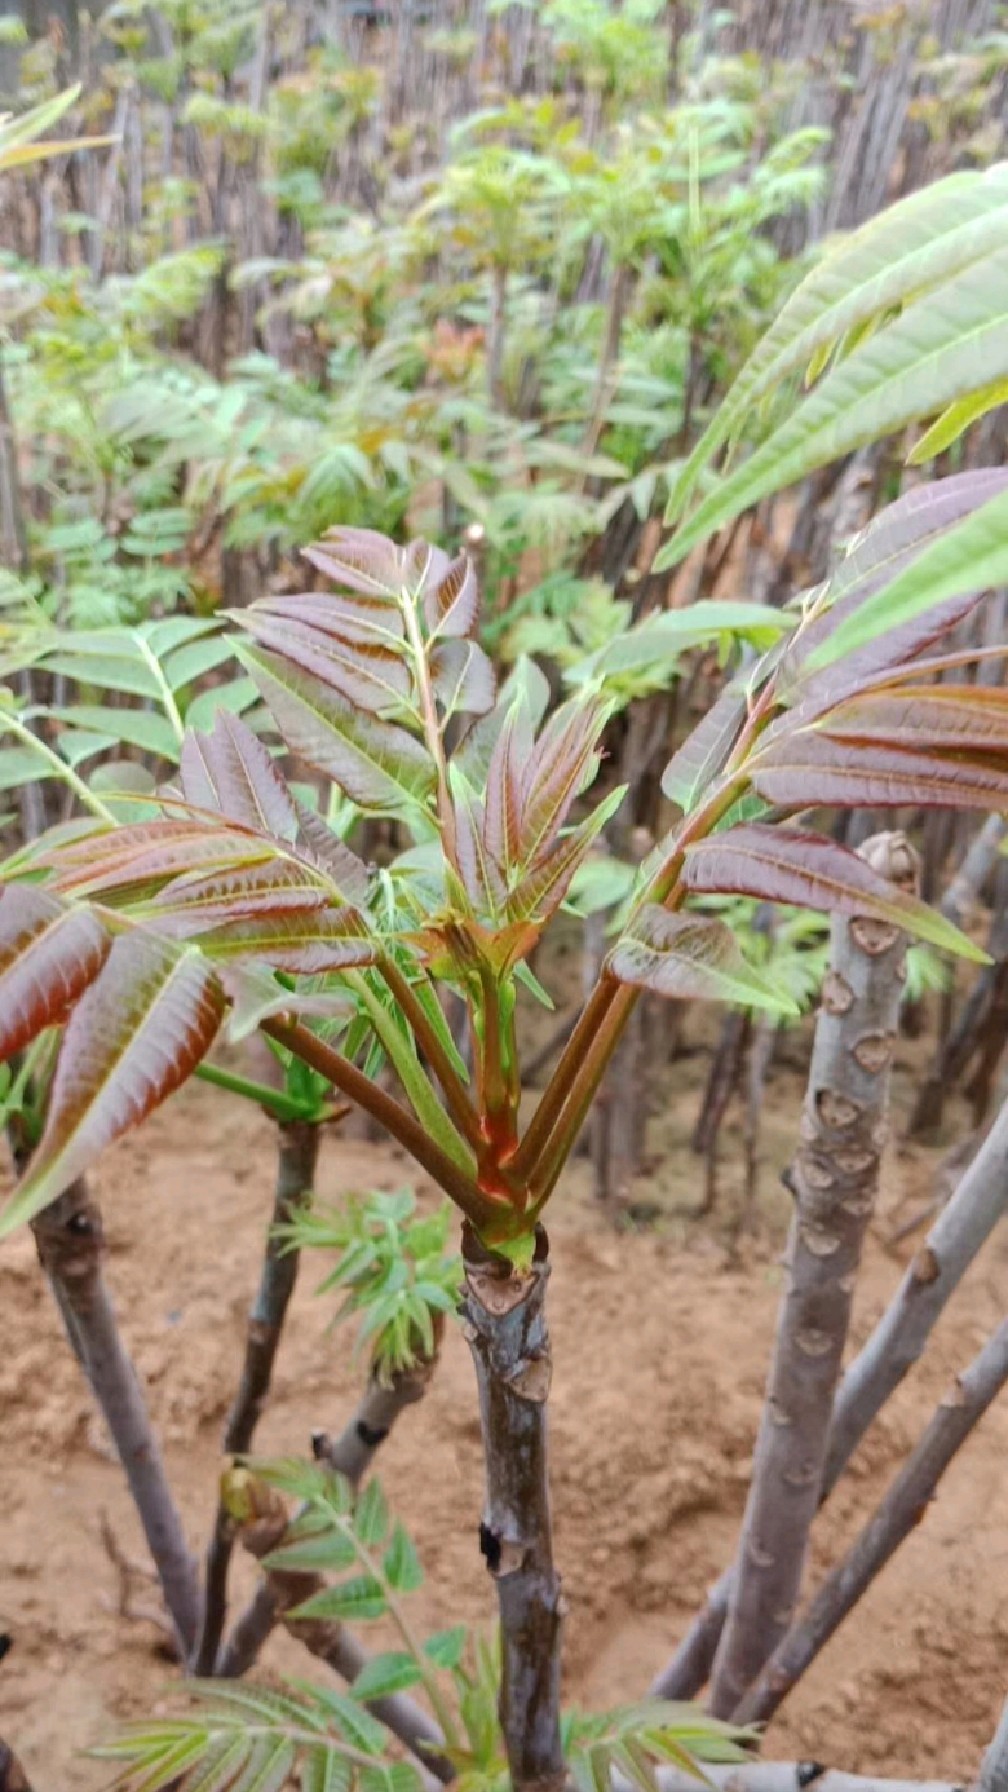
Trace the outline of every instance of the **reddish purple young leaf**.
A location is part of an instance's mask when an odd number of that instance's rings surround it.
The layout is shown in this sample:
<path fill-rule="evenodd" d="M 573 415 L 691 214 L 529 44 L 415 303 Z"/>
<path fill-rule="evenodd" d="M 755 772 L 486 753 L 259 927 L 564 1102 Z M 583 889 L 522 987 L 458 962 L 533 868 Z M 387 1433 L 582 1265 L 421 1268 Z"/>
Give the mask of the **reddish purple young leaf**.
<path fill-rule="evenodd" d="M 916 487 L 888 507 L 871 523 L 850 553 L 838 565 L 828 585 L 835 597 L 829 608 L 798 632 L 784 654 L 779 687 L 784 699 L 800 706 L 803 716 L 813 716 L 835 699 L 858 690 L 871 675 L 910 660 L 955 627 L 975 607 L 983 593 L 983 588 L 951 598 L 902 623 L 817 673 L 803 674 L 805 661 L 832 636 L 842 622 L 883 589 L 943 534 L 1000 493 L 1008 483 L 1008 471 L 987 467 Z"/>
<path fill-rule="evenodd" d="M 342 842 L 319 814 L 307 807 L 299 798 L 295 798 L 298 832 L 295 844 L 303 859 L 321 870 L 348 906 L 363 907 L 367 902 L 369 883 L 368 870 L 362 860 Z"/>
<path fill-rule="evenodd" d="M 221 1025 L 226 1006 L 224 992 L 211 967 L 194 951 L 176 949 L 139 929 L 115 940 L 102 972 L 75 1007 L 67 1026 L 53 1078 L 46 1129 L 25 1175 L 0 1218 L 0 1236 L 33 1217 L 94 1162 L 107 1145 L 144 1118 L 186 1080 L 206 1054 Z"/>
<path fill-rule="evenodd" d="M 822 836 L 783 827 L 748 822 L 686 848 L 683 877 L 686 890 L 696 893 L 739 894 L 828 913 L 874 916 L 951 951 L 982 960 L 983 956 L 962 934 L 935 911 L 875 872 L 859 855 Z"/>
<path fill-rule="evenodd" d="M 362 598 L 348 598 L 332 591 L 276 595 L 259 599 L 234 614 L 234 620 L 242 626 L 261 616 L 281 625 L 296 624 L 309 627 L 316 633 L 346 646 L 401 645 L 404 637 L 403 621 L 400 611 L 386 600 L 379 603 Z"/>
<path fill-rule="evenodd" d="M 280 620 L 250 609 L 239 614 L 244 627 L 261 645 L 306 671 L 357 707 L 377 715 L 402 709 L 410 700 L 413 686 L 410 668 L 399 649 L 374 643 L 364 646 L 341 643 L 299 619 Z"/>
<path fill-rule="evenodd" d="M 200 933 L 199 947 L 209 958 L 224 961 L 258 960 L 277 970 L 312 975 L 373 964 L 378 946 L 364 932 L 360 916 L 353 910 L 342 907 L 286 912 L 278 911 L 267 916 L 234 921 Z"/>
<path fill-rule="evenodd" d="M 711 707 L 688 736 L 666 767 L 661 783 L 662 792 L 686 813 L 691 811 L 697 799 L 724 767 L 746 718 L 747 704 L 745 687 L 737 679 L 725 686 Z"/>
<path fill-rule="evenodd" d="M 259 865 L 234 867 L 206 874 L 201 871 L 174 879 L 143 910 L 143 919 L 155 923 L 160 934 L 175 939 L 191 938 L 219 926 L 245 919 L 319 910 L 331 904 L 331 892 L 319 874 L 293 860 L 275 859 Z"/>
<path fill-rule="evenodd" d="M 431 795 L 436 785 L 436 770 L 424 743 L 401 727 L 356 709 L 332 687 L 268 650 L 241 646 L 239 651 L 290 750 L 329 776 L 358 807 L 398 814 Z"/>
<path fill-rule="evenodd" d="M 594 775 L 597 763 L 596 750 L 608 713 L 604 703 L 576 698 L 561 706 L 548 721 L 534 747 L 522 774 L 519 855 L 521 863 L 531 865 L 552 844 L 564 823 L 574 801 Z"/>
<path fill-rule="evenodd" d="M 550 688 L 546 677 L 534 662 L 523 658 L 515 666 L 499 693 L 493 709 L 470 726 L 453 757 L 453 762 L 463 773 L 469 784 L 476 789 L 484 789 L 493 749 L 507 718 L 517 706 L 522 717 L 521 726 L 523 739 L 527 739 L 527 753 L 531 754 L 535 730 L 541 723 L 550 702 Z"/>
<path fill-rule="evenodd" d="M 98 920 L 87 908 L 68 908 L 37 887 L 12 884 L 0 891 L 0 1061 L 6 1061 L 51 1025 L 59 1024 L 101 971 L 111 948 L 111 940 Z"/>
<path fill-rule="evenodd" d="M 1008 691 L 999 688 L 949 685 L 923 689 L 900 687 L 854 697 L 829 710 L 817 725 L 816 732 L 838 740 L 896 747 L 909 751 L 960 752 L 1001 760 L 1008 757 Z"/>
<path fill-rule="evenodd" d="M 185 799 L 202 809 L 205 815 L 218 810 L 233 823 L 266 834 L 280 846 L 292 842 L 300 857 L 305 882 L 311 882 L 310 872 L 319 871 L 342 901 L 358 905 L 366 903 L 368 886 L 367 869 L 350 849 L 345 847 L 323 820 L 292 793 L 264 744 L 239 719 L 221 714 L 211 736 L 188 736 L 181 756 Z M 274 859 L 277 865 L 291 861 Z"/>
<path fill-rule="evenodd" d="M 264 837 L 214 824 L 209 814 L 205 821 L 168 819 L 120 827 L 113 833 L 56 849 L 43 862 L 55 873 L 52 887 L 62 893 L 114 896 L 151 895 L 175 877 L 201 866 L 207 870 L 266 862 L 277 857 L 277 849 Z"/>
<path fill-rule="evenodd" d="M 484 814 L 482 802 L 473 792 L 458 790 L 453 799 L 456 851 L 459 871 L 468 899 L 478 914 L 495 914 L 503 902 L 506 892 L 504 881 L 496 862 L 484 846 Z"/>
<path fill-rule="evenodd" d="M 217 810 L 228 820 L 281 841 L 293 841 L 297 830 L 297 819 L 292 795 L 266 747 L 241 719 L 225 711 L 219 711 L 212 732 L 189 731 L 185 736 L 180 759 L 182 789 L 186 801 L 205 811 Z"/>
<path fill-rule="evenodd" d="M 487 853 L 495 862 L 505 881 L 513 867 L 519 863 L 522 821 L 522 786 L 531 744 L 527 718 L 519 706 L 514 706 L 509 712 L 493 747 L 488 765 L 484 803 L 484 843 Z"/>
<path fill-rule="evenodd" d="M 804 730 L 794 735 L 781 734 L 755 756 L 748 767 L 753 788 L 771 804 L 794 810 L 816 807 L 953 807 L 998 811 L 1008 808 L 1008 766 L 975 754 L 960 759 L 923 751 L 903 751 L 885 744 L 855 744 L 831 739 L 827 733 Z"/>
<path fill-rule="evenodd" d="M 466 637 L 471 634 L 477 619 L 479 599 L 476 577 L 468 556 L 462 554 L 431 580 L 429 574 L 423 589 L 424 616 L 430 636 Z"/>
<path fill-rule="evenodd" d="M 301 550 L 305 558 L 336 583 L 362 595 L 387 604 L 398 604 L 405 569 L 402 553 L 389 539 L 375 531 L 364 529 L 338 528 L 328 532 L 320 542 Z"/>
<path fill-rule="evenodd" d="M 571 828 L 538 857 L 508 896 L 506 911 L 509 920 L 516 923 L 534 922 L 540 929 L 564 899 L 575 873 L 604 827 L 619 807 L 625 795 L 625 786 L 609 794 L 594 811 L 575 827 Z"/>
<path fill-rule="evenodd" d="M 456 713 L 484 715 L 492 711 L 496 693 L 496 680 L 492 663 L 477 642 L 453 638 L 437 642 L 429 653 L 429 664 L 434 693 L 445 719 Z"/>
<path fill-rule="evenodd" d="M 782 674 L 781 695 L 792 703 L 796 713 L 804 720 L 825 712 L 832 704 L 856 692 L 880 673 L 912 666 L 914 658 L 956 628 L 976 607 L 983 593 L 974 591 L 944 601 L 910 621 L 898 625 L 819 672 L 805 678 L 798 676 L 789 685 Z M 841 621 L 848 608 L 843 603 L 831 614 L 835 626 Z"/>
<path fill-rule="evenodd" d="M 452 564 L 450 557 L 443 549 L 420 538 L 413 538 L 402 554 L 402 582 L 415 594 L 423 597 L 446 577 Z"/>

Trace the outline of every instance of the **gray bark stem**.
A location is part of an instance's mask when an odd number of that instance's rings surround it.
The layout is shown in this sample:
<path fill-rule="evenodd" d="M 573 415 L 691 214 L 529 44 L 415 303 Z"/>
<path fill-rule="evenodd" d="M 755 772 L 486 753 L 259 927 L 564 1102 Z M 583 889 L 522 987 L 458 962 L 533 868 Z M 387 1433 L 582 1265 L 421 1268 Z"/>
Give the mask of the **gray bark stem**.
<path fill-rule="evenodd" d="M 964 1792 L 964 1786 L 940 1781 L 916 1781 L 908 1779 L 886 1779 L 834 1770 L 812 1761 L 776 1762 L 755 1761 L 750 1764 L 736 1765 L 703 1764 L 704 1777 L 720 1792 L 814 1792 L 854 1792 Z M 660 1792 L 697 1792 L 698 1781 L 672 1768 L 659 1768 L 655 1774 Z M 618 1792 L 628 1792 L 629 1781 L 616 1774 L 613 1781 Z"/>
<path fill-rule="evenodd" d="M 796 1621 L 732 1716 L 740 1723 L 767 1722 L 907 1536 L 924 1517 L 939 1480 L 963 1443 L 1008 1381 L 1008 1324 L 1006 1320 L 955 1383 L 936 1411 L 921 1438 L 872 1517 L 846 1555 L 818 1590 L 805 1613 Z"/>
<path fill-rule="evenodd" d="M 982 1146 L 906 1272 L 897 1293 L 876 1328 L 846 1372 L 839 1389 L 825 1466 L 824 1493 L 831 1490 L 875 1417 L 921 1355 L 942 1310 L 1008 1206 L 1008 1106 L 1006 1102 Z"/>
<path fill-rule="evenodd" d="M 319 1432 L 312 1439 L 314 1456 L 355 1486 L 360 1483 L 400 1414 L 422 1398 L 436 1365 L 432 1362 L 398 1373 L 388 1387 L 372 1377 L 350 1421 L 335 1438 Z M 250 1670 L 275 1626 L 281 1620 L 281 1610 L 271 1576 L 264 1578 L 218 1654 L 214 1672 L 221 1678 L 239 1678 Z M 308 1590 L 298 1597 L 308 1598 Z"/>
<path fill-rule="evenodd" d="M 307 1120 L 279 1125 L 276 1186 L 272 1218 L 266 1243 L 258 1293 L 249 1313 L 244 1360 L 239 1387 L 226 1424 L 222 1450 L 226 1457 L 247 1454 L 269 1393 L 275 1361 L 288 1308 L 296 1283 L 301 1253 L 283 1247 L 273 1228 L 290 1222 L 312 1194 L 320 1141 L 319 1125 Z M 233 1545 L 226 1513 L 219 1501 L 207 1557 L 203 1623 L 193 1665 L 198 1676 L 212 1674 L 226 1621 L 228 1572 Z"/>
<path fill-rule="evenodd" d="M 0 1738 L 0 1792 L 31 1792 L 31 1786 L 24 1769 L 13 1751 Z"/>
<path fill-rule="evenodd" d="M 946 1304 L 1008 1207 L 1008 1102 L 906 1272 L 899 1289 L 868 1340 L 844 1374 L 836 1395 L 819 1503 L 825 1502 L 875 1418 L 917 1360 Z M 655 1696 L 678 1699 L 695 1697 L 707 1680 L 724 1624 L 734 1571 L 731 1567 L 720 1577 L 676 1652 L 651 1687 Z"/>
<path fill-rule="evenodd" d="M 124 1346 L 101 1265 L 105 1247 L 101 1214 L 82 1179 L 72 1185 L 32 1223 L 39 1260 L 50 1282 L 70 1342 L 82 1366 L 122 1464 L 157 1573 L 182 1661 L 187 1659 L 195 1642 L 200 1614 L 200 1594 L 197 1564 L 187 1545 L 181 1518 L 172 1498 L 162 1458 L 135 1368 Z"/>
<path fill-rule="evenodd" d="M 1008 1701 L 1003 1708 L 996 1732 L 985 1754 L 978 1777 L 975 1783 L 974 1792 L 1008 1792 Z"/>
<path fill-rule="evenodd" d="M 500 1717 L 513 1792 L 561 1792 L 566 1780 L 560 1733 L 561 1626 L 563 1611 L 559 1577 L 554 1566 L 547 1472 L 546 1408 L 551 1374 L 551 1358 L 545 1311 L 548 1270 L 546 1233 L 538 1229 L 535 1262 L 525 1274 L 484 1251 L 469 1226 L 463 1228 L 464 1287 L 462 1312 L 476 1372 L 485 1458 L 486 1492 L 479 1544 L 497 1586 L 502 1650 Z"/>
<path fill-rule="evenodd" d="M 789 1242 L 789 1283 L 782 1305 L 726 1624 L 713 1666 L 711 1704 L 715 1716 L 730 1717 L 787 1630 L 799 1596 L 810 1528 L 819 1502 L 829 1429 L 865 1232 L 876 1201 L 892 1053 L 905 977 L 906 935 L 894 925 L 872 918 L 835 916 L 832 923 L 830 965 L 824 983 L 792 1181 L 796 1205 Z M 916 890 L 919 861 L 902 834 L 887 832 L 865 843 L 860 855 L 897 886 Z"/>

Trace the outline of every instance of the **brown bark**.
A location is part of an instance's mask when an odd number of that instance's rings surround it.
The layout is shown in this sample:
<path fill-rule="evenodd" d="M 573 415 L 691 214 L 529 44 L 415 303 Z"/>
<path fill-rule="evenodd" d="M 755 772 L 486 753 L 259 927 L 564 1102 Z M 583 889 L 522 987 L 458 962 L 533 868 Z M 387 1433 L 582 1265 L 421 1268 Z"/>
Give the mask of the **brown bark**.
<path fill-rule="evenodd" d="M 730 1717 L 787 1629 L 799 1595 L 809 1530 L 819 1502 L 829 1429 L 864 1236 L 875 1203 L 888 1097 L 889 1069 L 904 982 L 905 934 L 880 920 L 834 917 L 830 966 L 824 982 L 798 1151 L 791 1171 L 796 1204 L 789 1245 L 789 1285 L 782 1306 L 727 1621 L 713 1668 L 711 1706 L 717 1716 Z M 866 843 L 862 856 L 897 885 L 916 887 L 919 862 L 903 836 L 889 833 Z"/>
<path fill-rule="evenodd" d="M 170 1491 L 164 1466 L 136 1371 L 124 1347 L 102 1269 L 105 1244 L 101 1213 L 82 1180 L 75 1182 L 32 1223 L 39 1259 L 49 1280 L 71 1344 L 78 1357 L 107 1426 L 127 1480 L 157 1572 L 181 1658 L 186 1660 L 196 1639 L 200 1608 L 197 1565 L 189 1550 L 181 1520 Z"/>
<path fill-rule="evenodd" d="M 240 1456 L 248 1451 L 269 1392 L 274 1364 L 290 1300 L 296 1283 L 300 1252 L 285 1249 L 273 1233 L 276 1227 L 290 1222 L 309 1198 L 313 1187 L 319 1148 L 319 1127 L 311 1121 L 295 1121 L 278 1127 L 278 1153 L 275 1197 L 258 1292 L 249 1314 L 244 1362 L 239 1386 L 225 1426 L 223 1455 Z M 212 1538 L 207 1553 L 203 1622 L 193 1670 L 201 1676 L 213 1672 L 226 1620 L 228 1574 L 232 1545 L 226 1511 L 219 1501 Z"/>
<path fill-rule="evenodd" d="M 566 1777 L 560 1735 L 560 1650 L 563 1609 L 559 1577 L 554 1566 L 547 1472 L 546 1406 L 552 1370 L 545 1313 L 548 1272 L 546 1233 L 538 1230 L 535 1261 L 525 1274 L 485 1252 L 467 1225 L 462 1236 L 465 1279 L 462 1310 L 477 1377 L 487 1483 L 479 1545 L 498 1589 L 502 1659 L 500 1719 L 514 1792 L 561 1792 Z"/>

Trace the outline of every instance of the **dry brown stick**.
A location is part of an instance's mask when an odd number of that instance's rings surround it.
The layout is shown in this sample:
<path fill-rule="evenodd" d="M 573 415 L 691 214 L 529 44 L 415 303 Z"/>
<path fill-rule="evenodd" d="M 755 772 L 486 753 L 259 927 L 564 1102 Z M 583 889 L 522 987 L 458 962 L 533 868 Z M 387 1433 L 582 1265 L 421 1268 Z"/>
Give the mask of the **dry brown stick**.
<path fill-rule="evenodd" d="M 767 1722 L 907 1536 L 923 1518 L 940 1479 L 961 1446 L 1008 1381 L 1008 1324 L 1006 1320 L 957 1380 L 936 1411 L 919 1442 L 867 1525 L 777 1648 L 755 1683 L 732 1715 L 739 1723 Z"/>
<path fill-rule="evenodd" d="M 157 1579 L 156 1572 L 145 1563 L 130 1558 L 123 1548 L 113 1528 L 107 1512 L 103 1509 L 99 1516 L 99 1534 L 102 1545 L 116 1574 L 117 1595 L 114 1601 L 105 1598 L 101 1601 L 120 1618 L 150 1624 L 173 1646 L 175 1630 L 162 1608 L 137 1604 L 134 1597 L 135 1582 L 140 1581 L 148 1585 Z"/>
<path fill-rule="evenodd" d="M 748 1011 L 732 1010 L 726 1017 L 714 1055 L 690 1149 L 705 1158 L 704 1193 L 697 1212 L 702 1216 L 711 1213 L 717 1205 L 718 1179 L 718 1148 L 719 1136 L 733 1095 L 740 1079 L 752 1031 L 752 1017 Z"/>
<path fill-rule="evenodd" d="M 792 1178 L 796 1204 L 789 1245 L 789 1282 L 782 1304 L 727 1620 L 712 1673 L 711 1706 L 716 1716 L 730 1717 L 787 1629 L 799 1595 L 810 1527 L 818 1506 L 831 1417 L 864 1237 L 876 1201 L 892 1052 L 905 976 L 906 937 L 896 926 L 867 916 L 849 920 L 838 914 L 832 922 L 830 965 L 824 984 Z M 874 870 L 901 888 L 915 889 L 920 865 L 903 835 L 887 832 L 866 843 L 861 853 Z"/>
<path fill-rule="evenodd" d="M 32 1223 L 39 1259 L 51 1285 L 68 1337 L 86 1375 L 122 1464 L 157 1572 L 181 1658 L 186 1659 L 194 1643 L 199 1620 L 200 1598 L 197 1566 L 187 1544 L 181 1519 L 172 1497 L 160 1451 L 134 1366 L 124 1346 L 102 1269 L 105 1246 L 101 1213 L 82 1180 L 75 1182 Z"/>
<path fill-rule="evenodd" d="M 334 1439 L 319 1431 L 312 1438 L 313 1455 L 355 1485 L 360 1483 L 400 1414 L 423 1397 L 434 1371 L 435 1361 L 396 1374 L 387 1386 L 373 1375 L 352 1418 Z M 237 1678 L 249 1671 L 281 1615 L 269 1577 L 264 1578 L 218 1654 L 214 1673 L 223 1678 Z"/>
<path fill-rule="evenodd" d="M 744 1123 L 745 1179 L 743 1202 L 737 1223 L 736 1242 L 755 1225 L 759 1192 L 759 1142 L 766 1081 L 776 1041 L 776 1025 L 769 1015 L 763 1014 L 755 1024 L 750 1046 L 746 1086 L 746 1110 Z"/>
<path fill-rule="evenodd" d="M 271 1383 L 274 1363 L 298 1273 L 300 1252 L 285 1249 L 274 1228 L 290 1222 L 310 1197 L 317 1167 L 320 1131 L 317 1123 L 303 1119 L 279 1125 L 276 1186 L 272 1218 L 265 1248 L 259 1288 L 248 1319 L 245 1353 L 240 1383 L 226 1423 L 223 1445 L 224 1456 L 244 1455 L 249 1450 Z M 228 1571 L 232 1549 L 231 1533 L 223 1503 L 219 1501 L 206 1563 L 202 1629 L 194 1658 L 194 1672 L 204 1676 L 213 1672 L 226 1620 Z"/>
<path fill-rule="evenodd" d="M 541 1227 L 537 1234 L 535 1262 L 523 1274 L 483 1250 L 468 1224 L 463 1228 L 464 1287 L 462 1309 L 477 1377 L 486 1479 L 480 1547 L 496 1584 L 501 1628 L 500 1720 L 513 1792 L 559 1792 L 567 1781 L 560 1734 L 560 1690 L 562 1599 L 554 1562 L 546 1458 L 546 1413 L 552 1361 L 544 1308 L 548 1278 L 548 1245 Z"/>

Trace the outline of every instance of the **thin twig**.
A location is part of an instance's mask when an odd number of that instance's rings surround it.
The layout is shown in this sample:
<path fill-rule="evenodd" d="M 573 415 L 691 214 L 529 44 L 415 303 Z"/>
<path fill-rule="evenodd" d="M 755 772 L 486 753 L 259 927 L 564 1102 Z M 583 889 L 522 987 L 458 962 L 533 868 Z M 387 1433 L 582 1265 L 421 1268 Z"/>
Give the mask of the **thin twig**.
<path fill-rule="evenodd" d="M 102 1270 L 104 1235 L 100 1211 L 79 1179 L 32 1222 L 39 1258 L 51 1285 L 72 1346 L 84 1370 L 122 1464 L 157 1572 L 182 1659 L 187 1659 L 195 1641 L 199 1621 L 200 1597 L 197 1566 L 187 1544 L 181 1518 L 171 1494 L 164 1465 L 135 1368 L 123 1343 Z"/>
<path fill-rule="evenodd" d="M 299 1267 L 300 1251 L 285 1249 L 274 1228 L 290 1222 L 312 1193 L 318 1156 L 320 1127 L 310 1121 L 299 1121 L 279 1126 L 276 1188 L 272 1218 L 266 1242 L 259 1289 L 248 1319 L 245 1354 L 239 1387 L 226 1424 L 223 1445 L 224 1456 L 244 1455 L 250 1449 L 258 1421 L 270 1390 L 273 1368 Z M 207 1552 L 203 1621 L 193 1670 L 204 1677 L 213 1671 L 226 1621 L 228 1572 L 232 1548 L 231 1532 L 223 1502 L 219 1500 L 212 1538 Z"/>
<path fill-rule="evenodd" d="M 158 1577 L 148 1564 L 136 1561 L 127 1556 L 116 1536 L 106 1511 L 102 1510 L 99 1519 L 99 1534 L 102 1545 L 116 1573 L 117 1593 L 114 1602 L 103 1597 L 101 1602 L 121 1619 L 151 1624 L 164 1637 L 174 1644 L 174 1628 L 163 1610 L 153 1606 L 137 1604 L 134 1595 L 135 1582 L 140 1581 L 148 1585 Z"/>

